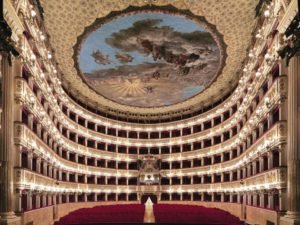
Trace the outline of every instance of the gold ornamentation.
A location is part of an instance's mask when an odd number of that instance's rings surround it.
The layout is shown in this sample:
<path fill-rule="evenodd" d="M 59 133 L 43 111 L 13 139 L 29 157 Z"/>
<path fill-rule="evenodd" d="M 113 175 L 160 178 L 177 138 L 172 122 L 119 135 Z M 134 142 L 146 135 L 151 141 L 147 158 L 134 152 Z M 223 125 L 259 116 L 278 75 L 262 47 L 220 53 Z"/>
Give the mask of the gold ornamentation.
<path fill-rule="evenodd" d="M 56 0 L 40 0 L 45 12 L 45 25 L 51 37 L 50 41 L 52 46 L 57 54 L 56 58 L 64 75 L 63 76 L 64 83 L 69 83 L 74 91 L 78 91 L 80 95 L 94 101 L 94 105 L 99 104 L 100 108 L 107 107 L 116 111 L 128 112 L 131 114 L 147 114 L 153 116 L 157 114 L 167 113 L 181 110 L 182 108 L 187 109 L 201 102 L 205 104 L 211 102 L 211 96 L 219 96 L 219 90 L 223 89 L 228 91 L 228 86 L 231 81 L 233 87 L 236 80 L 236 74 L 246 54 L 254 23 L 253 17 L 256 1 L 248 1 L 240 2 L 233 0 L 224 1 L 210 0 L 196 1 L 192 2 L 189 0 L 180 1 L 160 0 L 155 3 L 157 5 L 166 5 L 170 4 L 180 9 L 188 9 L 196 15 L 205 16 L 208 22 L 214 24 L 218 30 L 224 37 L 224 41 L 228 46 L 226 64 L 221 74 L 207 90 L 193 98 L 181 103 L 170 106 L 153 108 L 142 108 L 123 105 L 110 101 L 101 96 L 96 93 L 83 83 L 74 66 L 73 55 L 73 47 L 76 43 L 77 37 L 83 33 L 85 27 L 93 23 L 96 18 L 105 16 L 112 11 L 122 10 L 131 5 L 138 6 L 149 4 L 139 0 L 130 0 L 126 1 L 120 0 L 110 1 L 106 0 L 102 1 L 90 0 L 92 1 Z"/>

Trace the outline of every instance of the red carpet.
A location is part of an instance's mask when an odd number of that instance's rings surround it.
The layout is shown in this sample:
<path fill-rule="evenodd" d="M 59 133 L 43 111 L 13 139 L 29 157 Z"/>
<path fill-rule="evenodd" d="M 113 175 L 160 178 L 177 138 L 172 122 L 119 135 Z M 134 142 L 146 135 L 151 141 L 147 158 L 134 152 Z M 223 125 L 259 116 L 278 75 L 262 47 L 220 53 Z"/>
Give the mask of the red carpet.
<path fill-rule="evenodd" d="M 156 223 L 174 223 L 197 224 L 205 224 L 234 225 L 243 224 L 238 218 L 227 212 L 216 208 L 207 208 L 202 206 L 182 205 L 159 204 L 154 206 L 154 212 Z"/>

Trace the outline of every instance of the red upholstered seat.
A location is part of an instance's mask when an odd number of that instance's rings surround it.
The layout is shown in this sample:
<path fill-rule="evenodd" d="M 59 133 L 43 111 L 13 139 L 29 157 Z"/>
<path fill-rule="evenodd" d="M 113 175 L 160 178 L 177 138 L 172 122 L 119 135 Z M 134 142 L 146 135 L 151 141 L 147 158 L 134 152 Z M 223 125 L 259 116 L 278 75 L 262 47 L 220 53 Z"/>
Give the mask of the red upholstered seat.
<path fill-rule="evenodd" d="M 225 211 L 215 208 L 208 208 L 201 206 L 162 204 L 156 204 L 153 206 L 156 223 L 173 223 L 196 224 L 229 225 L 239 225 L 243 224 L 238 218 Z M 76 225 L 89 224 L 114 223 L 143 223 L 145 208 L 143 204 L 132 204 L 128 205 L 119 205 L 99 206 L 92 208 L 83 208 L 75 211 L 60 219 L 61 220 L 54 225 Z"/>
<path fill-rule="evenodd" d="M 188 224 L 186 223 L 195 224 L 215 224 L 230 225 L 234 225 L 243 224 L 238 218 L 225 211 L 219 209 L 213 208 L 208 208 L 201 206 L 178 205 L 164 204 L 154 205 L 154 212 L 156 223 L 183 223 Z"/>
<path fill-rule="evenodd" d="M 143 205 L 139 204 L 132 204 L 128 205 L 119 205 L 103 206 L 99 206 L 92 208 L 83 208 L 75 211 L 62 218 L 61 218 L 59 222 L 55 223 L 55 225 L 73 225 L 90 224 L 113 223 L 143 223 L 144 211 L 145 209 Z"/>

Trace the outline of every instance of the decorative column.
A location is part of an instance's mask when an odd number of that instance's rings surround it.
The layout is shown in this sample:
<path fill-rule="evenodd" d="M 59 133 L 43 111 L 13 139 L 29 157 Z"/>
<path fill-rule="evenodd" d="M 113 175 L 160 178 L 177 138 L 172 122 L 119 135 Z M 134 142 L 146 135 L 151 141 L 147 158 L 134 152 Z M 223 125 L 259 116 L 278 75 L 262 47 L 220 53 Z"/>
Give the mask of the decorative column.
<path fill-rule="evenodd" d="M 273 209 L 274 207 L 274 198 L 273 193 L 274 195 L 273 191 L 272 191 L 268 193 L 268 207 L 269 209 Z"/>
<path fill-rule="evenodd" d="M 237 171 L 237 180 L 240 180 L 241 178 L 241 170 L 239 168 Z"/>
<path fill-rule="evenodd" d="M 283 144 L 278 147 L 279 155 L 279 166 L 286 166 L 287 164 L 287 148 L 286 144 Z"/>
<path fill-rule="evenodd" d="M 33 154 L 30 150 L 30 152 L 27 152 L 27 165 L 29 170 L 32 170 L 33 162 L 32 164 L 33 158 Z"/>
<path fill-rule="evenodd" d="M 59 194 L 58 197 L 58 204 L 62 204 L 62 194 Z"/>
<path fill-rule="evenodd" d="M 52 196 L 52 201 L 53 205 L 56 205 L 57 203 L 56 199 L 58 198 L 56 196 L 58 195 L 54 194 Z"/>
<path fill-rule="evenodd" d="M 242 203 L 242 208 L 241 219 L 244 220 L 246 219 L 246 212 L 247 198 L 247 194 L 245 191 L 240 197 L 241 205 Z"/>
<path fill-rule="evenodd" d="M 260 173 L 264 171 L 264 161 L 262 156 L 260 156 L 259 159 L 259 171 Z"/>
<path fill-rule="evenodd" d="M 17 188 L 15 195 L 16 193 L 15 204 L 15 211 L 19 213 L 22 212 L 22 190 L 18 189 Z"/>
<path fill-rule="evenodd" d="M 240 193 L 238 193 L 237 196 L 237 203 L 241 204 L 242 203 L 241 198 L 242 198 L 242 194 Z"/>
<path fill-rule="evenodd" d="M 41 198 L 41 193 L 37 192 L 36 195 L 36 200 L 35 198 L 36 202 L 36 208 L 40 208 L 41 206 L 41 200 L 40 202 Z"/>
<path fill-rule="evenodd" d="M 15 154 L 16 152 L 15 159 L 16 159 L 15 163 L 16 167 L 22 167 L 22 151 L 23 147 L 20 145 L 15 145 Z"/>
<path fill-rule="evenodd" d="M 42 207 L 46 207 L 47 206 L 47 202 L 46 197 L 47 196 L 46 193 L 43 192 L 42 195 Z"/>
<path fill-rule="evenodd" d="M 75 201 L 77 204 L 78 200 L 78 193 L 75 193 L 74 199 L 74 203 Z"/>
<path fill-rule="evenodd" d="M 257 172 L 257 163 L 258 162 L 254 161 L 252 163 L 252 173 L 254 176 Z"/>
<path fill-rule="evenodd" d="M 48 174 L 47 167 L 47 163 L 44 159 L 43 164 L 43 175 L 47 176 Z"/>
<path fill-rule="evenodd" d="M 224 202 L 225 196 L 224 192 L 222 193 L 221 194 L 221 202 Z"/>
<path fill-rule="evenodd" d="M 273 153 L 271 150 L 270 153 L 269 151 L 267 155 L 268 157 L 268 170 L 272 169 L 273 167 Z"/>
<path fill-rule="evenodd" d="M 66 203 L 69 203 L 69 193 L 67 193 L 66 196 Z"/>
<path fill-rule="evenodd" d="M 51 178 L 54 178 L 52 177 L 53 175 L 53 168 L 51 164 L 49 166 L 49 172 L 48 176 Z"/>
<path fill-rule="evenodd" d="M 232 203 L 233 201 L 233 193 L 230 193 L 229 198 L 229 202 Z"/>
<path fill-rule="evenodd" d="M 279 211 L 286 211 L 287 206 L 286 201 L 287 203 L 286 199 L 287 201 L 287 195 L 286 190 L 279 190 Z"/>
<path fill-rule="evenodd" d="M 29 113 L 28 116 L 28 126 L 30 130 L 33 130 L 33 125 L 34 117 L 32 113 Z"/>
<path fill-rule="evenodd" d="M 288 119 L 287 160 L 287 201 L 287 212 L 285 216 L 282 220 L 283 224 L 300 224 L 300 162 L 300 90 L 300 56 L 296 54 L 290 61 L 288 69 Z"/>
<path fill-rule="evenodd" d="M 1 64 L 0 70 L 2 79 L 2 106 L 0 140 L 0 191 L 1 195 L 0 202 L 0 224 L 19 224 L 19 218 L 15 216 L 14 211 L 14 188 L 13 184 L 14 178 L 14 161 L 15 155 L 13 138 L 14 132 L 14 81 L 13 66 L 14 68 L 14 73 L 18 72 L 17 68 L 20 68 L 20 60 L 13 60 L 13 62 L 10 62 L 10 57 L 9 53 L 1 52 L 0 58 Z"/>
<path fill-rule="evenodd" d="M 260 202 L 260 207 L 263 208 L 265 207 L 264 197 L 264 193 L 262 190 L 259 194 Z"/>
<path fill-rule="evenodd" d="M 258 193 L 254 192 L 253 197 L 253 206 L 257 206 L 257 201 L 258 203 L 257 198 L 257 194 Z"/>
<path fill-rule="evenodd" d="M 27 193 L 27 210 L 31 210 L 32 208 L 32 193 L 30 189 Z"/>
<path fill-rule="evenodd" d="M 53 171 L 53 179 L 57 179 L 57 168 L 54 168 Z"/>

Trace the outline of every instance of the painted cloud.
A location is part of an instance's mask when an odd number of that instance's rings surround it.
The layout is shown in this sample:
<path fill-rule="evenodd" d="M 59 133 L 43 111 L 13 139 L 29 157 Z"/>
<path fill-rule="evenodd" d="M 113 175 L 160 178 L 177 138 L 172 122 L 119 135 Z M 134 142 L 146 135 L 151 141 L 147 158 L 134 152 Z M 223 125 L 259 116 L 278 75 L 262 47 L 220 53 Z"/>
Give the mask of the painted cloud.
<path fill-rule="evenodd" d="M 220 51 L 213 37 L 199 25 L 192 21 L 183 17 L 158 13 L 142 13 L 118 18 L 108 23 L 107 27 L 103 26 L 90 34 L 91 38 L 88 37 L 83 44 L 80 57 L 80 68 L 88 84 L 95 90 L 102 95 L 114 101 L 124 104 L 144 107 L 161 106 L 174 104 L 185 100 L 201 92 L 212 80 L 215 76 L 218 70 L 220 62 Z"/>

